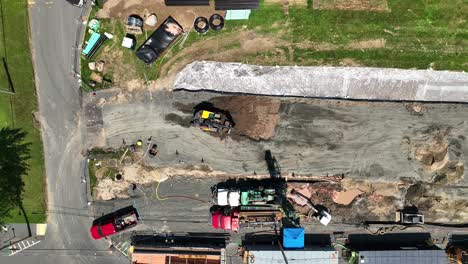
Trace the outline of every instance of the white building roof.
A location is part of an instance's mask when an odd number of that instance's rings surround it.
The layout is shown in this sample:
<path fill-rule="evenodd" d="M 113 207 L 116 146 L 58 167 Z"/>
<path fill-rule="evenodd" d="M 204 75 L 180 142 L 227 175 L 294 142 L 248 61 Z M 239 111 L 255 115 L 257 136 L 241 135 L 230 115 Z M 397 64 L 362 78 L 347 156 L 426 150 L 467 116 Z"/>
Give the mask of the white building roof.
<path fill-rule="evenodd" d="M 317 251 L 303 250 L 296 250 L 292 251 L 284 250 L 287 260 L 289 264 L 338 264 L 339 255 L 337 251 L 333 250 L 321 250 Z M 274 251 L 270 251 L 267 250 L 263 251 L 249 251 L 249 259 L 254 259 L 253 263 L 258 264 L 279 264 L 286 263 L 282 254 L 280 250 Z"/>

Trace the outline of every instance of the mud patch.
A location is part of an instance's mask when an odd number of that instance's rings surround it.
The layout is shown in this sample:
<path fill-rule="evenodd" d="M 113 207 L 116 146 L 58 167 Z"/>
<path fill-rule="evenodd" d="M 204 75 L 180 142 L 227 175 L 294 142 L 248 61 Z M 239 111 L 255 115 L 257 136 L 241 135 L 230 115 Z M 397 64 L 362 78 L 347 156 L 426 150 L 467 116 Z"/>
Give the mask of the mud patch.
<path fill-rule="evenodd" d="M 408 103 L 410 104 L 405 104 L 405 107 L 408 111 L 409 112 L 414 115 L 421 116 L 426 112 L 427 112 L 427 107 L 424 105 L 420 103 Z"/>
<path fill-rule="evenodd" d="M 165 120 L 182 126 L 183 127 L 187 127 L 187 128 L 191 126 L 192 117 L 183 117 L 173 113 L 172 113 L 165 115 Z"/>
<path fill-rule="evenodd" d="M 313 0 L 313 9 L 338 10 L 363 10 L 372 11 L 389 12 L 390 10 L 388 6 L 387 0 Z"/>
<path fill-rule="evenodd" d="M 464 165 L 461 159 L 460 161 L 461 153 L 461 144 L 455 139 L 450 140 L 450 145 L 447 137 L 450 130 L 440 130 L 433 133 L 432 138 L 423 143 L 418 143 L 413 146 L 414 151 L 413 154 L 414 159 L 420 162 L 426 172 L 433 173 L 432 182 L 444 183 L 446 179 L 446 183 L 456 183 L 463 179 L 464 175 Z"/>
<path fill-rule="evenodd" d="M 348 49 L 371 49 L 384 48 L 386 45 L 386 40 L 382 38 L 379 39 L 365 40 L 353 42 L 345 46 Z"/>
<path fill-rule="evenodd" d="M 216 107 L 224 110 L 230 113 L 235 123 L 235 133 L 248 137 L 255 140 L 270 140 L 275 134 L 275 129 L 280 120 L 279 109 L 280 111 L 280 100 L 273 98 L 249 96 L 229 96 L 225 97 L 213 98 L 211 101 Z"/>

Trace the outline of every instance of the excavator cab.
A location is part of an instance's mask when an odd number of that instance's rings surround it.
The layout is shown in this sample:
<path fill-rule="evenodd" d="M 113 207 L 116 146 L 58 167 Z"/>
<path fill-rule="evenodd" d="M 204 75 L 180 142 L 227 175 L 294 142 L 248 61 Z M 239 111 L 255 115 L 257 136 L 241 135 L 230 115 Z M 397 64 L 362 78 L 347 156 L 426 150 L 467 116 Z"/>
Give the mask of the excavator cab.
<path fill-rule="evenodd" d="M 205 110 L 200 110 L 195 113 L 192 123 L 192 125 L 199 128 L 204 131 L 226 134 L 230 134 L 233 124 L 232 120 L 224 113 Z"/>

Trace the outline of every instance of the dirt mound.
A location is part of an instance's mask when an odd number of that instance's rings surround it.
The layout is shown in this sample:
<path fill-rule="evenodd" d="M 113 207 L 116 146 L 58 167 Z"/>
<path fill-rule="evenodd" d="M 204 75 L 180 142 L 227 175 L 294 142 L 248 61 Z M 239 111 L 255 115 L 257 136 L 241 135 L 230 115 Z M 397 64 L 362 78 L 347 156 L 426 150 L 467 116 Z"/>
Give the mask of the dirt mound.
<path fill-rule="evenodd" d="M 224 110 L 229 111 L 235 123 L 235 133 L 246 136 L 255 140 L 267 140 L 272 138 L 275 134 L 275 129 L 279 121 L 280 100 L 274 98 L 247 96 L 233 96 L 229 97 L 216 98 L 212 100 L 213 104 L 217 107 Z"/>
<path fill-rule="evenodd" d="M 414 158 L 423 164 L 425 170 L 433 174 L 432 182 L 445 183 L 451 183 L 460 181 L 464 175 L 464 164 L 459 159 L 458 145 L 450 146 L 446 138 L 446 133 L 437 133 L 430 142 L 425 144 L 416 144 L 414 147 Z"/>
<path fill-rule="evenodd" d="M 416 160 L 420 161 L 423 164 L 427 166 L 433 171 L 443 166 L 443 164 L 448 162 L 447 156 L 448 152 L 448 144 L 444 143 L 433 143 L 429 145 L 420 145 L 416 147 L 414 155 Z"/>

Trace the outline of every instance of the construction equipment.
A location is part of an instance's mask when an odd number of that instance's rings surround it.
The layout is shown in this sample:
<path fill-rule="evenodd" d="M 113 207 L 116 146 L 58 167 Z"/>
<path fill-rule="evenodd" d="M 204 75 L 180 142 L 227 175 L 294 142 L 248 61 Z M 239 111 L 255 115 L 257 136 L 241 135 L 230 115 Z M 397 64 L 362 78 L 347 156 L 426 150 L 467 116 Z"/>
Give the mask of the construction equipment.
<path fill-rule="evenodd" d="M 154 158 L 158 153 L 158 151 L 157 144 L 153 144 L 151 148 L 148 152 L 150 156 L 150 157 Z"/>
<path fill-rule="evenodd" d="M 271 227 L 277 227 L 281 225 L 283 214 L 278 207 L 273 207 L 263 206 L 254 208 L 250 205 L 249 210 L 245 210 L 241 207 L 230 210 L 226 210 L 226 208 L 219 208 L 214 210 L 211 215 L 211 220 L 213 228 L 217 229 L 221 229 L 227 231 L 231 231 L 238 232 L 240 228 Z"/>
<path fill-rule="evenodd" d="M 331 215 L 326 211 L 322 209 L 317 208 L 310 200 L 309 198 L 292 188 L 291 193 L 291 194 L 295 195 L 299 197 L 300 197 L 306 201 L 306 205 L 312 210 L 308 214 L 316 218 L 321 223 L 326 226 L 331 220 Z"/>
<path fill-rule="evenodd" d="M 226 134 L 230 134 L 233 126 L 233 123 L 227 115 L 220 112 L 213 112 L 206 110 L 201 110 L 196 112 L 193 119 L 192 124 L 193 126 L 198 127 L 203 131 L 207 131 Z"/>
<path fill-rule="evenodd" d="M 263 205 L 272 203 L 278 200 L 276 194 L 276 190 L 272 188 L 265 189 L 261 186 L 257 188 L 250 188 L 244 191 L 245 190 L 231 189 L 219 189 L 215 188 L 213 191 L 213 202 L 215 205 L 236 207 L 241 205 L 245 206 L 250 205 Z"/>
<path fill-rule="evenodd" d="M 410 224 L 408 225 L 415 224 L 424 224 L 424 215 L 417 212 L 408 212 L 404 210 L 398 210 L 396 213 L 396 222 L 402 224 Z"/>

